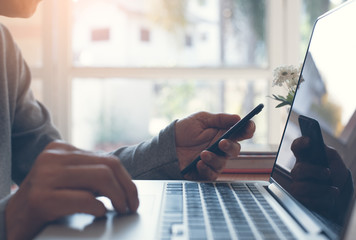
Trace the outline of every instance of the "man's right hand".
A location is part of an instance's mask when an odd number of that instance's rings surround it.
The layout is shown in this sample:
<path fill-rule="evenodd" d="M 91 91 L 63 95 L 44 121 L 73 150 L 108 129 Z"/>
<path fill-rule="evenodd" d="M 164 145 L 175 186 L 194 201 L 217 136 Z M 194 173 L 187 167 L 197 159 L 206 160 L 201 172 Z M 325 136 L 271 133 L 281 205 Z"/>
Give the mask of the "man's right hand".
<path fill-rule="evenodd" d="M 31 239 L 43 228 L 46 223 L 74 213 L 87 213 L 98 217 L 105 216 L 106 210 L 103 203 L 96 199 L 97 196 L 106 196 L 111 200 L 114 207 L 119 213 L 134 212 L 137 210 L 139 204 L 137 190 L 135 184 L 131 181 L 131 177 L 115 156 L 100 154 L 81 150 L 65 143 L 56 141 L 49 144 L 38 157 L 32 169 L 19 188 L 19 189 L 9 201 L 6 210 L 6 227 L 8 239 Z"/>
<path fill-rule="evenodd" d="M 291 146 L 291 149 L 296 158 L 296 162 L 291 172 L 292 181 L 290 191 L 292 195 L 308 207 L 316 211 L 324 213 L 336 208 L 337 201 L 340 201 L 340 193 L 346 184 L 349 174 L 349 172 L 341 157 L 335 149 L 325 146 L 325 150 L 327 158 L 323 160 L 328 162 L 328 168 L 310 163 L 316 161 L 311 161 L 311 140 L 307 137 L 301 137 L 294 140 Z M 348 191 L 352 191 L 352 189 L 347 189 Z"/>

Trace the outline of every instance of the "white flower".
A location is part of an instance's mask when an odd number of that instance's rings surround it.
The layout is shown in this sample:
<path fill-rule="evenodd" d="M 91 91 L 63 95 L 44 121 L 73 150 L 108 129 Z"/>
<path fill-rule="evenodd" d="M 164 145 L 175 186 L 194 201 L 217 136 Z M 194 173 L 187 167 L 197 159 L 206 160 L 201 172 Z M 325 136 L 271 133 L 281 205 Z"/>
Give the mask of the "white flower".
<path fill-rule="evenodd" d="M 287 66 L 283 66 L 279 67 L 274 70 L 274 75 L 273 86 L 277 86 L 275 85 L 281 86 L 284 84 L 286 84 L 287 88 L 290 89 L 294 87 L 297 83 L 299 78 L 299 73 L 300 73 L 299 69 L 291 65 Z"/>
<path fill-rule="evenodd" d="M 287 93 L 285 97 L 280 95 L 272 95 L 273 97 L 272 98 L 280 102 L 282 102 L 275 107 L 281 107 L 287 105 L 291 105 L 292 102 L 294 97 L 299 78 L 301 70 L 302 64 L 298 67 L 294 67 L 293 65 L 288 65 L 290 66 L 281 66 L 275 69 L 273 75 L 273 85 L 271 86 L 275 86 L 284 87 L 287 91 Z M 302 83 L 303 79 L 301 79 Z"/>

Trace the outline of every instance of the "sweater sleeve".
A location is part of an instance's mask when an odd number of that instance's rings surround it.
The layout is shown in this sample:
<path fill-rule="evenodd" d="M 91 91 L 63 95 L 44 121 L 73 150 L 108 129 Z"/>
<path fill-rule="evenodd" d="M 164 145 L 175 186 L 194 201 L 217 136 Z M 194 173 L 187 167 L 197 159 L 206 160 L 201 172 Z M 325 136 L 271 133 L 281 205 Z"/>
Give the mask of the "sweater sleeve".
<path fill-rule="evenodd" d="M 0 226 L 0 239 L 5 239 L 5 210 L 7 203 L 10 198 L 10 191 L 11 181 L 20 184 L 29 172 L 36 158 L 48 143 L 60 137 L 58 132 L 54 127 L 52 123 L 47 110 L 43 105 L 36 101 L 30 89 L 31 81 L 31 76 L 30 71 L 21 54 L 17 46 L 14 42 L 8 30 L 0 24 L 0 94 L 0 118 L 1 122 L 0 133 L 1 144 L 0 163 L 1 167 L 0 171 L 1 175 L 0 190 Z"/>
<path fill-rule="evenodd" d="M 8 113 L 10 115 L 11 127 L 11 149 L 12 180 L 19 184 L 21 183 L 31 168 L 35 160 L 39 154 L 45 147 L 48 143 L 60 137 L 58 132 L 52 124 L 48 110 L 40 103 L 35 99 L 30 89 L 31 81 L 31 74 L 28 66 L 24 60 L 19 49 L 14 42 L 7 30 L 3 28 L 4 41 L 6 44 L 5 54 L 1 54 L 5 58 L 3 62 L 6 73 L 8 92 L 8 100 L 9 104 Z"/>
<path fill-rule="evenodd" d="M 131 175 L 133 179 L 148 179 L 155 180 L 182 179 L 179 168 L 175 145 L 175 122 L 173 122 L 160 132 L 159 135 L 148 141 L 143 142 L 137 145 L 125 147 L 116 150 L 113 154 L 117 156 Z"/>

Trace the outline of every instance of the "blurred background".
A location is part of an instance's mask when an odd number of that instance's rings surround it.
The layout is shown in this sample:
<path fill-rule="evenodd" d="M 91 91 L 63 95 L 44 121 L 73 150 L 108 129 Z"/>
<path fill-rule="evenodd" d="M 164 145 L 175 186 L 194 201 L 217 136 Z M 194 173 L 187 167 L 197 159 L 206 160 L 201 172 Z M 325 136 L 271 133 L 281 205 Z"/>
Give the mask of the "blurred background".
<path fill-rule="evenodd" d="M 257 104 L 264 103 L 266 107 L 263 112 L 254 118 L 257 125 L 257 130 L 254 138 L 243 143 L 243 151 L 275 150 L 279 143 L 289 108 L 274 108 L 278 103 L 268 97 L 281 91 L 272 87 L 273 70 L 280 65 L 297 65 L 302 64 L 314 22 L 318 16 L 341 4 L 342 0 L 134 0 L 46 0 L 41 3 L 35 15 L 29 19 L 13 19 L 1 17 L 0 21 L 10 29 L 32 71 L 33 78 L 32 87 L 36 97 L 48 107 L 64 139 L 84 149 L 110 151 L 120 146 L 138 143 L 158 134 L 160 130 L 173 121 L 199 111 L 224 112 L 245 115 Z"/>

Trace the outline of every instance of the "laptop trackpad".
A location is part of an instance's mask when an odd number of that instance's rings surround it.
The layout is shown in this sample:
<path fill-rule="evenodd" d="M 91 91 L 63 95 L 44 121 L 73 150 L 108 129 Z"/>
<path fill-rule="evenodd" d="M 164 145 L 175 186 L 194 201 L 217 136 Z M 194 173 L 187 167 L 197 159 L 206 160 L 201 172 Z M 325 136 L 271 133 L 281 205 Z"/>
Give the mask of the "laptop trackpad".
<path fill-rule="evenodd" d="M 157 228 L 158 227 L 154 224 L 158 222 L 158 218 L 161 201 L 161 192 L 163 185 L 159 184 L 158 188 L 151 191 L 147 191 L 147 188 L 141 192 L 139 188 L 139 194 L 140 204 L 137 213 L 133 214 L 121 215 L 114 211 L 110 200 L 104 197 L 99 198 L 108 209 L 106 216 L 101 218 L 95 218 L 94 216 L 87 214 L 75 214 L 62 219 L 53 224 L 49 225 L 36 239 L 61 239 L 65 238 L 78 239 L 108 239 L 112 238 L 125 239 L 154 239 Z"/>

